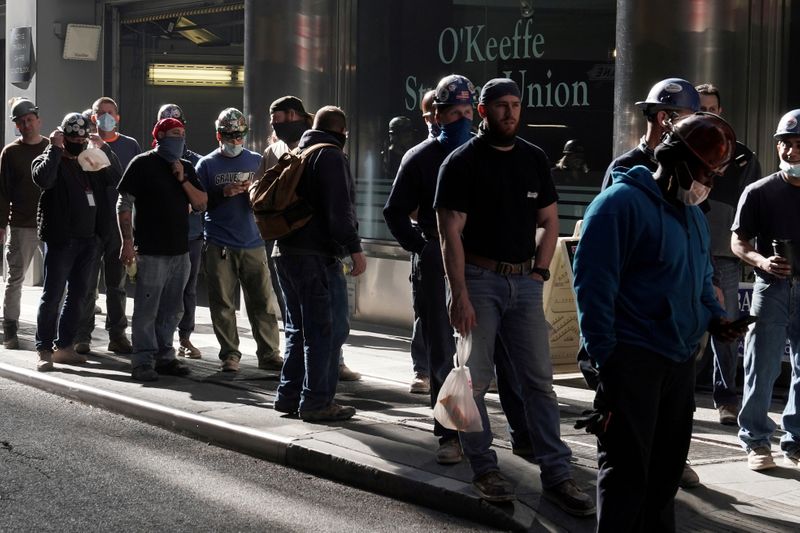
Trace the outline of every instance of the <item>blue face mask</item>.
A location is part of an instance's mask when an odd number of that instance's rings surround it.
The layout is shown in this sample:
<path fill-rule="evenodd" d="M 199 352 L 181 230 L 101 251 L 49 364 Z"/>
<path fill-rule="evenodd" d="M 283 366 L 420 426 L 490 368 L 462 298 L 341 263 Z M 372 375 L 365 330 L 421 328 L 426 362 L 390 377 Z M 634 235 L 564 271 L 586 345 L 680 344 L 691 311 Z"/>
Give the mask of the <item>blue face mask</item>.
<path fill-rule="evenodd" d="M 221 146 L 221 150 L 224 155 L 228 157 L 235 157 L 242 153 L 243 149 L 244 148 L 242 144 L 233 144 L 222 142 L 220 146 Z"/>
<path fill-rule="evenodd" d="M 184 150 L 185 139 L 182 137 L 164 137 L 158 141 L 155 150 L 156 153 L 168 162 L 173 162 L 179 160 Z"/>
<path fill-rule="evenodd" d="M 117 122 L 111 114 L 107 113 L 100 116 L 96 118 L 98 128 L 104 131 L 110 132 L 114 129 L 117 124 Z"/>
<path fill-rule="evenodd" d="M 461 119 L 441 126 L 441 131 L 437 139 L 448 152 L 451 152 L 468 141 L 470 140 L 472 123 L 470 119 L 463 117 Z"/>

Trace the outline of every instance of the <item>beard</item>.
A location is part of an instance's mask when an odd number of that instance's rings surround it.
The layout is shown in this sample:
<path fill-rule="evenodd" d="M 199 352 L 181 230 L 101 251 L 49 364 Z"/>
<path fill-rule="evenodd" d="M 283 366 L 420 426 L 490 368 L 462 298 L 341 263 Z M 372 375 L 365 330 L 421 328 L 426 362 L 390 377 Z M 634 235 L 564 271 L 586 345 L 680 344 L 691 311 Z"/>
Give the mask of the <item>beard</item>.
<path fill-rule="evenodd" d="M 510 122 L 514 119 L 500 119 L 500 120 L 489 117 L 487 117 L 488 130 L 490 131 L 493 137 L 499 140 L 511 141 L 517 136 L 520 126 L 520 121 L 518 120 L 513 121 L 513 126 Z"/>

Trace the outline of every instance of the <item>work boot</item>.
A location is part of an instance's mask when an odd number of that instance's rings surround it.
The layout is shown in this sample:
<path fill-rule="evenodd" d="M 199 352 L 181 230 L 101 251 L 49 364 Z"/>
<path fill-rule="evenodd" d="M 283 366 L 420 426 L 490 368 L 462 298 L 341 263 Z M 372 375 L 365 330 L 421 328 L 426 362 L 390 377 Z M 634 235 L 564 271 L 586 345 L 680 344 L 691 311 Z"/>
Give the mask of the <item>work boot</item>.
<path fill-rule="evenodd" d="M 57 348 L 53 353 L 52 361 L 56 363 L 72 365 L 83 364 L 87 362 L 86 356 L 80 353 L 77 353 L 75 349 L 71 346 Z"/>
<path fill-rule="evenodd" d="M 516 498 L 513 485 L 498 471 L 491 471 L 483 474 L 474 479 L 472 483 L 474 489 L 482 499 L 491 502 L 506 502 L 515 500 Z"/>
<path fill-rule="evenodd" d="M 80 354 L 85 354 L 89 353 L 91 349 L 90 342 L 86 341 L 81 341 L 74 344 L 74 351 Z"/>
<path fill-rule="evenodd" d="M 36 369 L 40 372 L 52 371 L 53 369 L 52 357 L 53 353 L 51 350 L 39 350 L 38 353 L 39 360 L 38 360 Z"/>
<path fill-rule="evenodd" d="M 258 364 L 258 368 L 263 370 L 280 371 L 282 370 L 284 360 L 279 354 L 275 354 L 268 358 L 259 359 Z"/>
<path fill-rule="evenodd" d="M 718 407 L 719 417 L 720 424 L 725 425 L 734 426 L 738 426 L 738 408 L 734 403 L 733 405 L 723 404 Z"/>
<path fill-rule="evenodd" d="M 134 381 L 147 382 L 151 382 L 159 380 L 159 375 L 153 367 L 149 365 L 145 364 L 133 368 L 131 373 L 131 377 Z"/>
<path fill-rule="evenodd" d="M 415 394 L 430 394 L 430 381 L 428 375 L 421 372 L 416 372 L 414 377 L 411 382 L 409 388 L 409 392 Z"/>
<path fill-rule="evenodd" d="M 361 379 L 361 374 L 348 368 L 344 363 L 339 365 L 339 381 L 357 381 Z"/>
<path fill-rule="evenodd" d="M 568 479 L 551 488 L 545 488 L 543 492 L 543 497 L 558 506 L 565 512 L 574 516 L 590 516 L 596 514 L 596 507 L 594 502 L 590 496 L 582 491 L 577 485 L 573 479 Z"/>
<path fill-rule="evenodd" d="M 4 335 L 4 339 L 3 344 L 6 349 L 19 349 L 19 341 L 17 336 L 18 326 L 18 322 L 13 320 L 4 320 L 3 325 Z"/>
<path fill-rule="evenodd" d="M 688 463 L 684 465 L 682 474 L 679 482 L 679 486 L 684 489 L 688 489 L 695 488 L 700 486 L 700 479 L 698 474 L 692 469 Z"/>
<path fill-rule="evenodd" d="M 240 369 L 240 358 L 236 356 L 229 356 L 223 360 L 221 364 L 221 370 L 224 372 L 238 372 Z"/>
<path fill-rule="evenodd" d="M 130 342 L 124 334 L 120 336 L 116 336 L 110 339 L 108 346 L 108 350 L 117 354 L 131 354 L 133 350 Z"/>
<path fill-rule="evenodd" d="M 189 338 L 181 338 L 178 352 L 181 356 L 192 359 L 198 359 L 202 358 L 202 354 L 200 350 L 192 344 Z"/>
<path fill-rule="evenodd" d="M 317 422 L 340 421 L 346 420 L 352 418 L 356 412 L 355 408 L 348 406 L 341 406 L 332 401 L 328 406 L 317 410 L 306 411 L 302 411 L 299 413 L 302 420 L 306 422 Z"/>
<path fill-rule="evenodd" d="M 459 439 L 457 438 L 449 439 L 441 443 L 436 453 L 436 463 L 445 465 L 456 464 L 461 462 L 463 458 L 463 451 Z"/>

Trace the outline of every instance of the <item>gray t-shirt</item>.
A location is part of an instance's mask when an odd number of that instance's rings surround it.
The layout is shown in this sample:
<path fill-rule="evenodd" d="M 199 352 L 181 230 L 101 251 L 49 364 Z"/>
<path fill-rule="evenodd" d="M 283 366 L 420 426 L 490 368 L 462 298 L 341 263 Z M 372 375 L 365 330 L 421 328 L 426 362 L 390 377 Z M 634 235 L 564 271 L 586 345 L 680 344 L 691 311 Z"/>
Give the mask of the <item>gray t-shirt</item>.
<path fill-rule="evenodd" d="M 773 256 L 772 239 L 791 239 L 796 249 L 800 247 L 800 188 L 785 181 L 780 171 L 759 180 L 746 187 L 740 199 L 736 215 L 731 230 L 746 240 L 755 239 L 755 249 L 765 257 Z M 755 269 L 761 277 L 767 279 L 772 278 L 759 269 Z"/>

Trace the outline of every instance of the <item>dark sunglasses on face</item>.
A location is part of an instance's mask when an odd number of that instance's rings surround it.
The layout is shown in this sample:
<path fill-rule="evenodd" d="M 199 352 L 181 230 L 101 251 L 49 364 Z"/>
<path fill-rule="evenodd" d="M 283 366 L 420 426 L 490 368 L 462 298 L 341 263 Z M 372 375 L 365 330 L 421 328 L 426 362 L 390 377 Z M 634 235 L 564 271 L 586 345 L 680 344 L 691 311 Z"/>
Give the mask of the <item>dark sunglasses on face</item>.
<path fill-rule="evenodd" d="M 223 139 L 232 141 L 237 140 L 241 140 L 245 138 L 247 134 L 247 132 L 236 132 L 232 133 L 220 133 L 221 138 Z"/>

